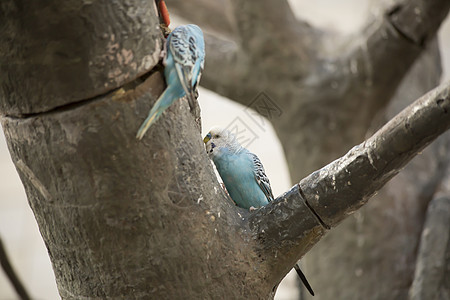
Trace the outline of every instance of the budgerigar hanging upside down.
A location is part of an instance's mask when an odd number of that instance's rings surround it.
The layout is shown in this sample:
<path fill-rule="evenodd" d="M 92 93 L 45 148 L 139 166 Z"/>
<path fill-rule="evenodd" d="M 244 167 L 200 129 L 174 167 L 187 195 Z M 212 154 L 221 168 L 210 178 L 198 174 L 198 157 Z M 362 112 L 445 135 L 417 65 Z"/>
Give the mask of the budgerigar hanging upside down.
<path fill-rule="evenodd" d="M 197 25 L 189 24 L 190 25 L 177 26 L 169 35 L 166 43 L 167 55 L 164 61 L 165 67 L 164 74 L 167 87 L 153 106 L 148 116 L 139 129 L 136 136 L 140 140 L 149 128 L 170 105 L 180 98 L 186 96 L 192 111 L 195 106 L 196 92 L 204 65 L 205 48 L 202 30 Z"/>
<path fill-rule="evenodd" d="M 232 200 L 240 207 L 252 210 L 258 208 L 267 204 L 274 199 L 269 180 L 265 173 L 262 163 L 257 156 L 241 146 L 236 137 L 228 130 L 215 127 L 205 136 L 204 141 L 208 155 L 214 163 L 219 173 Z M 314 293 L 305 276 L 302 272 L 297 263 L 294 267 L 301 280 L 313 297 Z"/>

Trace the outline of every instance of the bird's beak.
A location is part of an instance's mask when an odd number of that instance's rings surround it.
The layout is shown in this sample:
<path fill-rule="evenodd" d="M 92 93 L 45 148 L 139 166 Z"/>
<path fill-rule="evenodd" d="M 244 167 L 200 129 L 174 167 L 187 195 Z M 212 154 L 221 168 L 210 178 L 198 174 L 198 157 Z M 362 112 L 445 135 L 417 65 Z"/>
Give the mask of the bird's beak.
<path fill-rule="evenodd" d="M 204 138 L 203 140 L 205 144 L 211 139 L 211 135 L 209 132 Z"/>

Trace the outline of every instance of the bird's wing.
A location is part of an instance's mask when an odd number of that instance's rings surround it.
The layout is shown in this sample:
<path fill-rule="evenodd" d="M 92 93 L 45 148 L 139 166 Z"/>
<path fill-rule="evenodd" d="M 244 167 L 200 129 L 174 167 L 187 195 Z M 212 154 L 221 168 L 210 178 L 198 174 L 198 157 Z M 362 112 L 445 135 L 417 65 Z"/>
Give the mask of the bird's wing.
<path fill-rule="evenodd" d="M 178 26 L 171 34 L 168 41 L 169 49 L 174 57 L 177 74 L 183 89 L 191 102 L 195 99 L 194 91 L 194 86 L 198 81 L 202 69 L 204 64 L 204 43 L 203 36 L 197 34 L 187 26 Z"/>
<path fill-rule="evenodd" d="M 257 182 L 257 183 L 265 195 L 269 203 L 270 202 L 274 200 L 274 199 L 272 191 L 268 177 L 266 176 L 264 168 L 260 160 L 255 154 L 251 154 L 252 156 L 253 161 L 254 165 L 254 175 Z"/>

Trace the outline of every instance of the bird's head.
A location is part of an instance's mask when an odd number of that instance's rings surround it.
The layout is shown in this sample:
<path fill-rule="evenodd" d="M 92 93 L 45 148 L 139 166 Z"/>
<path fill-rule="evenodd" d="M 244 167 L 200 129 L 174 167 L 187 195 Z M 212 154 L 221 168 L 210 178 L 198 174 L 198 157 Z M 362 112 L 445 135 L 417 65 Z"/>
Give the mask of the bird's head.
<path fill-rule="evenodd" d="M 235 135 L 228 130 L 218 127 L 213 127 L 209 132 L 204 138 L 203 140 L 205 144 L 207 153 L 211 157 L 217 155 L 222 149 L 227 148 L 229 151 L 236 152 L 242 148 L 237 139 Z"/>

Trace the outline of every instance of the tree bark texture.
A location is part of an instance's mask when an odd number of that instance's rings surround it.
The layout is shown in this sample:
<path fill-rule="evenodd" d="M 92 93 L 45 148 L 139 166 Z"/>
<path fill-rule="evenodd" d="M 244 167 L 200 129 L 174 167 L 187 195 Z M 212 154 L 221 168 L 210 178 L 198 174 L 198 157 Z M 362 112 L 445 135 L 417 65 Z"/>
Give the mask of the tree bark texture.
<path fill-rule="evenodd" d="M 85 99 L 92 98 L 132 81 L 149 70 L 158 63 L 162 41 L 153 1 L 122 1 L 118 2 L 104 1 L 19 1 L 7 0 L 1 2 L 0 21 L 0 52 L 3 62 L 0 71 L 9 76 L 3 76 L 0 96 L 3 100 L 0 109 L 14 115 L 24 115 L 43 112 Z"/>
<path fill-rule="evenodd" d="M 19 49 L 15 56 L 0 56 L 0 78 L 2 123 L 12 157 L 25 188 L 53 265 L 60 294 L 63 299 L 97 298 L 240 299 L 262 299 L 273 297 L 273 288 L 293 266 L 327 231 L 357 209 L 420 150 L 450 126 L 450 107 L 449 86 L 445 85 L 417 101 L 358 148 L 354 148 L 344 157 L 308 177 L 271 204 L 255 213 L 250 213 L 233 205 L 218 184 L 203 145 L 196 119 L 184 99 L 176 102 L 153 127 L 140 143 L 134 134 L 165 85 L 158 63 L 162 43 L 154 4 L 135 0 L 120 3 L 67 1 L 63 4 L 8 2 L 2 3 L 2 37 L 24 36 L 23 42 L 4 37 L 1 49 Z M 280 79 L 292 88 L 274 93 L 288 112 L 304 108 L 311 113 L 325 112 L 325 118 L 337 126 L 347 125 L 350 130 L 356 121 L 333 116 L 331 109 L 354 109 L 346 114 L 355 113 L 359 107 L 346 98 L 342 108 L 325 93 L 319 96 L 324 101 L 320 105 L 299 97 L 301 93 L 312 93 L 323 79 L 341 95 L 362 78 L 352 74 L 350 82 L 333 84 L 339 73 L 302 76 L 305 67 L 288 71 L 288 61 L 280 61 Z M 261 57 L 243 56 L 243 61 L 259 66 L 262 82 L 268 84 L 273 80 L 281 54 L 272 57 L 280 48 L 275 45 L 260 53 Z M 401 55 L 404 47 L 411 51 L 404 59 L 408 64 L 421 52 L 417 45 L 410 46 L 387 21 L 379 27 L 389 33 L 388 45 Z M 385 91 L 358 89 L 365 115 L 375 115 L 374 108 L 382 109 L 383 104 L 368 101 L 377 97 L 385 104 L 384 93 L 393 94 L 395 84 L 390 82 Z M 284 136 L 291 134 L 298 153 L 291 149 L 291 159 L 298 158 L 313 141 L 294 135 L 295 129 L 291 127 Z M 236 2 L 248 35 L 252 34 L 251 6 Z M 284 53 L 303 62 L 312 51 L 306 47 L 287 47 Z M 372 69 L 363 80 L 364 86 L 374 86 L 378 81 L 386 85 L 386 80 Z M 42 40 L 51 45 L 63 45 L 61 52 L 49 50 L 48 59 L 42 59 Z M 394 81 L 408 69 L 399 62 L 392 67 Z M 248 95 L 262 87 L 256 78 L 247 78 L 251 89 L 244 92 Z M 256 38 L 244 46 L 249 51 L 260 51 Z M 382 34 L 371 33 L 373 48 L 383 41 Z M 106 41 L 114 36 L 117 45 L 112 56 Z M 73 44 L 82 44 L 83 52 L 71 52 L 66 43 Z M 277 131 L 287 126 L 287 120 L 273 120 Z M 292 93 L 301 82 L 311 84 L 300 92 Z M 332 125 L 317 132 L 339 133 Z M 90 28 L 90 40 L 84 43 L 84 28 Z M 62 26 L 69 20 L 63 15 L 74 17 L 73 26 Z M 41 68 L 46 75 L 26 77 Z M 355 136 L 344 136 L 345 145 L 355 141 Z M 256 19 L 263 19 L 263 10 L 255 10 Z M 274 5 L 267 0 L 261 8 L 271 9 Z M 132 50 L 131 61 L 120 56 Z M 56 26 L 47 26 L 48 20 L 59 20 Z M 303 122 L 291 119 L 292 126 L 300 126 Z M 351 190 L 347 182 L 361 183 Z M 360 56 L 362 47 L 350 52 Z M 97 65 L 98 59 L 108 61 L 106 65 Z M 383 61 L 383 54 L 377 53 L 377 61 Z M 307 62 L 309 67 L 323 60 Z M 60 27 L 64 35 L 53 33 Z M 268 23 L 264 25 L 267 31 L 273 30 Z M 290 17 L 283 22 L 297 22 Z M 51 73 L 59 70 L 61 78 Z M 85 13 L 96 11 L 94 16 Z M 333 186 L 334 176 L 338 185 Z"/>
<path fill-rule="evenodd" d="M 161 73 L 154 73 L 142 85 L 119 96 L 111 94 L 68 110 L 41 114 L 23 119 L 6 117 L 3 122 L 9 146 L 49 252 L 57 280 L 58 289 L 63 299 L 73 299 L 98 297 L 129 298 L 161 298 L 180 299 L 188 295 L 192 298 L 205 298 L 227 294 L 234 298 L 252 295 L 251 285 L 245 285 L 231 293 L 229 287 L 248 279 L 246 257 L 252 252 L 245 250 L 251 242 L 235 241 L 242 238 L 232 231 L 241 231 L 238 215 L 227 213 L 232 205 L 223 195 L 212 171 L 194 118 L 189 116 L 187 103 L 178 103 L 144 142 L 137 142 L 134 133 L 156 98 L 149 91 L 161 94 L 163 85 Z M 231 274 L 224 264 L 240 266 Z"/>
<path fill-rule="evenodd" d="M 292 180 L 296 181 L 340 156 L 367 136 L 367 132 L 379 127 L 415 99 L 438 84 L 441 72 L 438 46 L 433 37 L 449 10 L 450 3 L 446 1 L 390 1 L 378 18 L 369 20 L 365 29 L 351 36 L 341 36 L 317 29 L 300 20 L 294 20 L 289 16 L 271 27 L 267 24 L 277 12 L 270 8 L 274 1 L 214 1 L 221 9 L 207 10 L 211 19 L 217 19 L 213 11 L 232 10 L 230 21 L 235 27 L 225 33 L 226 39 L 214 34 L 207 36 L 208 53 L 205 72 L 201 83 L 206 87 L 244 105 L 250 105 L 257 95 L 263 90 L 283 112 L 275 117 L 262 109 L 252 106 L 272 123 L 284 148 Z M 347 219 L 325 237 L 304 259 L 309 279 L 313 286 L 319 286 L 315 299 L 407 299 L 413 277 L 426 208 L 433 197 L 436 187 L 448 180 L 441 176 L 448 166 L 450 135 L 447 133 L 412 162 L 363 208 Z M 254 51 L 240 41 L 252 35 L 254 39 L 281 46 L 277 54 Z M 223 34 L 213 23 L 198 17 L 203 7 L 199 4 L 196 15 L 189 14 L 190 20 Z M 169 7 L 178 7 L 178 1 L 167 0 Z M 286 10 L 286 1 L 276 1 L 280 8 Z M 260 32 L 260 27 L 271 33 L 266 35 Z M 286 31 L 290 34 L 288 40 L 283 36 Z M 274 64 L 267 63 L 275 56 Z"/>

